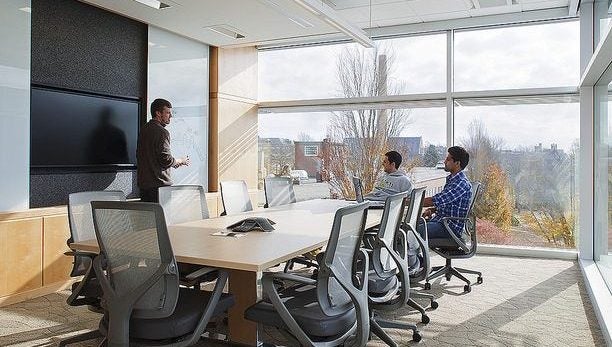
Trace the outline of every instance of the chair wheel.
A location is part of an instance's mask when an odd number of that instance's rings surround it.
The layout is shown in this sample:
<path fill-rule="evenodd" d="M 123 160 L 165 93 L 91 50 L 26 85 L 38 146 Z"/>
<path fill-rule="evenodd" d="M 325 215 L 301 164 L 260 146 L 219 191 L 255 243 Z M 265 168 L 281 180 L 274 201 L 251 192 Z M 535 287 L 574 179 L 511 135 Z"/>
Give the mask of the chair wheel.
<path fill-rule="evenodd" d="M 466 293 L 470 293 L 471 291 L 471 286 L 469 285 L 465 285 L 464 288 L 464 292 Z"/>
<path fill-rule="evenodd" d="M 426 315 L 423 315 L 422 318 L 422 320 L 421 320 L 423 324 L 428 324 L 430 322 L 430 318 Z"/>
<path fill-rule="evenodd" d="M 415 332 L 414 331 L 412 340 L 415 342 L 417 342 L 421 341 L 422 337 L 419 332 Z"/>
<path fill-rule="evenodd" d="M 431 290 L 431 284 L 428 282 L 426 282 L 424 286 L 424 289 L 427 290 Z"/>
<path fill-rule="evenodd" d="M 480 284 L 484 283 L 483 282 L 483 280 L 482 276 L 479 276 L 477 279 L 477 283 Z"/>
<path fill-rule="evenodd" d="M 432 301 L 430 305 L 431 308 L 433 309 L 437 309 L 439 305 L 437 301 L 433 300 Z"/>

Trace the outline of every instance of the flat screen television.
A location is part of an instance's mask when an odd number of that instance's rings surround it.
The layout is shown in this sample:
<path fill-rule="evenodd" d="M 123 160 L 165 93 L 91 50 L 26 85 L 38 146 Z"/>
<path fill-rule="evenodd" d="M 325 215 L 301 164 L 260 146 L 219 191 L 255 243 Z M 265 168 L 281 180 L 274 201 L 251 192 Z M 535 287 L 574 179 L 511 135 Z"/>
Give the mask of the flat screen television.
<path fill-rule="evenodd" d="M 140 104 L 138 99 L 121 98 L 32 86 L 31 94 L 30 143 L 30 166 L 34 168 L 77 168 L 118 166 L 128 168 L 136 166 L 136 148 L 139 126 Z"/>

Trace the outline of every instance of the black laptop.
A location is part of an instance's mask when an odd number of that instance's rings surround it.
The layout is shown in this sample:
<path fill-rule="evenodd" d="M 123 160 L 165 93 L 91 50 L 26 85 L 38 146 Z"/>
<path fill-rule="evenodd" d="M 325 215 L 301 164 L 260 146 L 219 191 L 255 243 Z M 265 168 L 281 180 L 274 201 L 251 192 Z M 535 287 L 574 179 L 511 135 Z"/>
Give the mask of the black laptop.
<path fill-rule="evenodd" d="M 364 201 L 363 188 L 361 180 L 359 177 L 353 176 L 352 181 L 353 179 L 353 183 L 355 190 L 356 198 L 356 202 L 360 203 Z M 384 201 L 380 201 L 368 200 L 370 202 L 369 209 L 383 209 L 384 207 Z"/>

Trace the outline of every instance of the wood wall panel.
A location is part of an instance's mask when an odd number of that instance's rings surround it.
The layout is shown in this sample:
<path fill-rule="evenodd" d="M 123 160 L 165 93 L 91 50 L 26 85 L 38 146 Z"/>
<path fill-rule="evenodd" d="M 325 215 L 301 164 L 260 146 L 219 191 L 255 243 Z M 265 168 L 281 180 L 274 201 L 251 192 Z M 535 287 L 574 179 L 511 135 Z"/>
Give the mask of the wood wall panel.
<path fill-rule="evenodd" d="M 33 218 L 31 219 L 13 220 L 0 222 L 0 296 L 5 296 L 38 288 L 42 286 L 42 247 L 43 243 L 42 236 L 42 218 Z"/>
<path fill-rule="evenodd" d="M 70 232 L 67 215 L 58 215 L 60 216 L 43 217 L 44 248 L 43 255 L 43 285 L 48 285 L 57 282 L 70 280 L 69 274 L 72 267 L 73 258 L 65 255 L 64 252 L 69 251 L 66 241 L 70 236 Z"/>

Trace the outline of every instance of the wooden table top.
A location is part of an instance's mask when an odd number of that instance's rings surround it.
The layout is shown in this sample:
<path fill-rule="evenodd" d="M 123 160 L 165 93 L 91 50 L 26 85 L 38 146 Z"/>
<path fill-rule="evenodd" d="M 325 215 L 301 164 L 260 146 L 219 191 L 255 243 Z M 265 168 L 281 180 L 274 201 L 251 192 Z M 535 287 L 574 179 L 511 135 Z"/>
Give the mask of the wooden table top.
<path fill-rule="evenodd" d="M 168 226 L 169 234 L 175 256 L 178 262 L 190 263 L 222 268 L 257 272 L 265 270 L 287 260 L 325 245 L 329 237 L 336 210 L 354 203 L 342 200 L 317 199 L 265 209 L 260 209 L 236 215 L 206 219 Z M 266 217 L 276 222 L 273 232 L 250 231 L 240 238 L 211 235 L 219 231 L 227 231 L 227 226 L 248 217 Z M 98 246 L 95 239 L 71 244 L 72 249 L 94 252 L 98 252 Z M 369 210 L 366 228 L 380 224 L 382 210 Z"/>

